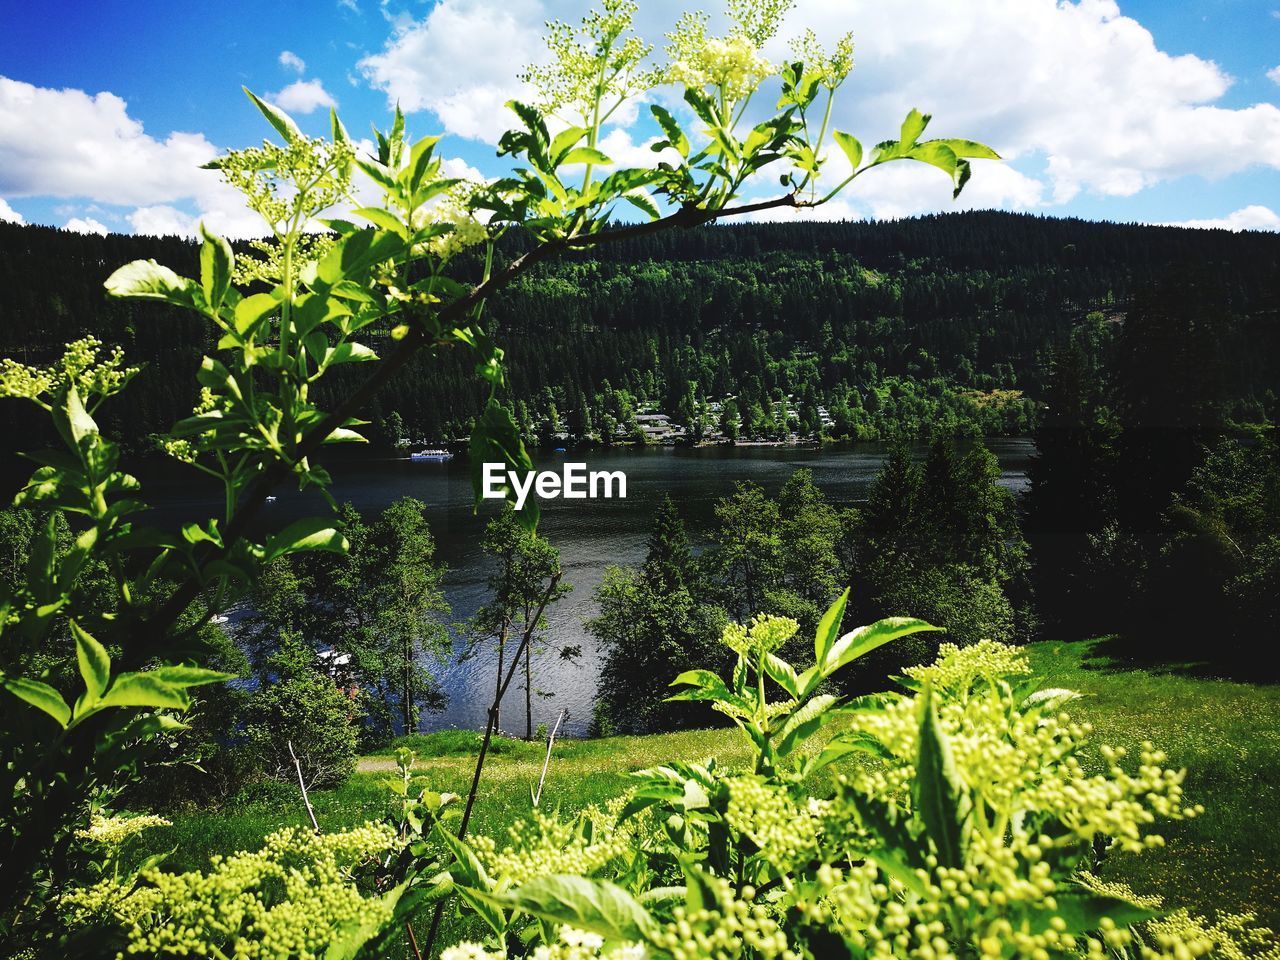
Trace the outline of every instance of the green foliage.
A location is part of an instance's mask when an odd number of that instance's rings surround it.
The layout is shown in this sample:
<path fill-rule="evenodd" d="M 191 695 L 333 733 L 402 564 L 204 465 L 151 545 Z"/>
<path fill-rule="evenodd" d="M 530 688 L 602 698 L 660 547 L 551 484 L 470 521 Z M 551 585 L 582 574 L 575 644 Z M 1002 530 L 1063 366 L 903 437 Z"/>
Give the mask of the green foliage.
<path fill-rule="evenodd" d="M 833 673 L 875 645 L 931 627 L 918 621 L 873 624 L 840 636 L 844 596 L 823 617 L 813 644 L 817 662 L 800 671 L 775 653 L 796 630 L 795 622 L 767 617 L 726 628 L 722 641 L 738 659 L 731 684 L 707 670 L 690 670 L 676 680 L 681 697 L 708 701 L 733 719 L 747 739 L 751 767 L 669 762 L 640 772 L 623 798 L 565 821 L 538 813 L 511 828 L 509 846 L 477 837 L 473 853 L 452 842 L 457 862 L 449 869 L 462 903 L 487 922 L 489 939 L 454 947 L 445 957 L 620 957 L 1065 956 L 1132 950 L 1143 956 L 1203 955 L 1217 948 L 1225 956 L 1268 935 L 1235 918 L 1215 927 L 1181 914 L 1159 921 L 1160 902 L 1098 880 L 1088 872 L 1103 847 L 1141 854 L 1162 845 L 1148 824 L 1195 817 L 1201 810 L 1182 799 L 1181 773 L 1164 769 L 1165 755 L 1146 743 L 1136 770 L 1124 762 L 1125 750 L 1090 746 L 1090 728 L 1059 712 L 1063 691 L 1028 697 L 1026 657 L 1012 648 L 987 641 L 964 649 L 947 644 L 934 664 L 909 670 L 909 692 L 845 702 L 814 691 Z M 833 780 L 813 774 L 835 763 L 842 774 Z"/>
<path fill-rule="evenodd" d="M 944 627 L 955 642 L 965 645 L 984 639 L 1007 641 L 1025 638 L 1030 631 L 1026 549 L 1012 495 L 999 485 L 999 468 L 994 456 L 978 442 L 960 453 L 950 438 L 936 438 L 923 466 L 913 461 L 905 445 L 891 450 L 860 509 L 851 544 L 855 607 L 863 617 L 907 610 Z M 883 676 L 931 659 L 935 651 L 928 638 L 918 638 L 872 659 L 850 681 L 869 690 L 881 685 Z"/>
<path fill-rule="evenodd" d="M 335 684 L 331 676 L 313 667 L 311 652 L 286 636 L 283 649 L 270 663 L 275 679 L 258 687 L 249 697 L 244 709 L 245 747 L 264 774 L 283 782 L 296 782 L 300 774 L 295 770 L 294 754 L 301 769 L 301 777 L 308 789 L 343 782 L 354 770 L 357 750 L 360 698 Z"/>
<path fill-rule="evenodd" d="M 667 702 L 667 679 L 697 664 L 708 664 L 723 660 L 711 639 L 722 628 L 725 615 L 706 598 L 703 581 L 691 554 L 687 535 L 674 503 L 666 497 L 655 516 L 646 559 L 639 571 L 609 566 L 595 595 L 600 614 L 587 623 L 588 630 L 603 643 L 605 655 L 597 690 L 594 723 L 598 731 L 614 733 L 647 733 L 706 724 L 709 714 L 697 704 Z"/>

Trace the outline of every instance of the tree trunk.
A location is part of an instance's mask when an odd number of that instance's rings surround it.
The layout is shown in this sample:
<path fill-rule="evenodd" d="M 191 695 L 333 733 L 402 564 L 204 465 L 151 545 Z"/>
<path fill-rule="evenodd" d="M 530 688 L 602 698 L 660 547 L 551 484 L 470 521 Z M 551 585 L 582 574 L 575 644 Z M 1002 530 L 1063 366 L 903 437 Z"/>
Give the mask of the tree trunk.
<path fill-rule="evenodd" d="M 413 711 L 412 670 L 411 657 L 412 647 L 410 641 L 406 639 L 402 653 L 403 659 L 403 702 L 404 734 L 408 734 L 414 732 L 411 728 L 413 720 Z"/>
<path fill-rule="evenodd" d="M 500 716 L 502 685 L 504 670 L 505 646 L 507 637 L 508 625 L 504 619 L 498 641 L 498 662 L 496 676 L 494 708 L 495 712 L 495 720 L 494 727 L 496 732 L 501 733 L 501 721 Z"/>
<path fill-rule="evenodd" d="M 526 711 L 526 740 L 532 740 L 533 734 L 531 698 L 531 645 L 526 645 L 525 652 L 525 689 Z"/>

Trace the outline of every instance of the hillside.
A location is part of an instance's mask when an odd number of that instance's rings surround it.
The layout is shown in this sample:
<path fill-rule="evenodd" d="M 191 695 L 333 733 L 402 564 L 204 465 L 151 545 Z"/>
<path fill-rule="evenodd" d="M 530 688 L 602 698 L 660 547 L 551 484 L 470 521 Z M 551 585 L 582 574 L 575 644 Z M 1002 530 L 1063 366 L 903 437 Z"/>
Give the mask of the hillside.
<path fill-rule="evenodd" d="M 1273 314 L 1280 264 L 1280 236 L 1099 223 L 987 212 L 928 217 L 888 223 L 747 224 L 706 228 L 625 243 L 545 266 L 496 298 L 487 315 L 510 359 L 511 388 L 525 432 L 599 433 L 644 409 L 660 409 L 684 424 L 708 418 L 708 405 L 732 396 L 746 432 L 782 432 L 786 425 L 770 423 L 776 401 L 789 396 L 800 426 L 814 428 L 819 405 L 835 419 L 826 432 L 855 439 L 919 433 L 929 422 L 971 422 L 987 433 L 1025 432 L 1043 392 L 1044 352 L 1090 310 L 1119 321 L 1136 296 L 1165 276 L 1193 271 L 1225 313 L 1218 345 L 1242 419 L 1269 407 L 1280 388 L 1280 337 Z M 80 235 L 48 228 L 0 223 L 0 356 L 46 361 L 69 339 L 91 332 L 149 367 L 114 414 L 137 441 L 188 411 L 191 369 L 211 343 L 200 321 L 157 306 L 107 302 L 100 284 L 117 264 L 151 257 L 182 272 L 195 270 L 195 246 L 174 238 Z M 430 366 L 422 361 L 404 371 L 368 416 L 390 438 L 389 413 L 399 413 L 410 435 L 437 438 L 464 434 L 481 397 L 468 357 Z M 18 423 L 16 405 L 0 402 L 0 428 L 7 436 Z M 501 256 L 517 255 L 521 239 L 504 241 Z M 477 265 L 459 262 L 463 275 Z"/>

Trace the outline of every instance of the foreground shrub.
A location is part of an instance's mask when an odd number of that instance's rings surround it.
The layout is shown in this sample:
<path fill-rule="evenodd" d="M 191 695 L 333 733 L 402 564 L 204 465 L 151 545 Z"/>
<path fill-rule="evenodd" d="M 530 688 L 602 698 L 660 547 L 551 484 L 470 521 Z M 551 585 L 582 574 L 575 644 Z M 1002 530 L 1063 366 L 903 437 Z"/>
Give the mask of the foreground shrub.
<path fill-rule="evenodd" d="M 64 901 L 75 922 L 105 924 L 104 942 L 121 939 L 121 955 L 382 957 L 388 938 L 424 904 L 451 895 L 461 922 L 488 935 L 443 949 L 444 960 L 704 958 L 782 960 L 794 958 L 1131 957 L 1264 956 L 1270 932 L 1252 927 L 1248 914 L 1203 920 L 1098 878 L 1099 855 L 1113 849 L 1139 855 L 1163 843 L 1156 824 L 1196 816 L 1201 810 L 1182 797 L 1182 772 L 1168 769 L 1161 751 L 1145 743 L 1138 758 L 1092 742 L 1091 729 L 1062 709 L 1077 696 L 1066 689 L 1035 690 L 1024 654 L 989 640 L 964 648 L 945 643 L 934 663 L 908 670 L 904 691 L 844 701 L 822 691 L 837 672 L 879 646 L 934 629 L 924 622 L 900 617 L 839 634 L 843 596 L 820 621 L 812 665 L 800 671 L 775 652 L 795 637 L 796 622 L 772 616 L 725 628 L 721 641 L 736 663 L 729 681 L 710 671 L 691 670 L 677 678 L 678 698 L 707 702 L 737 725 L 752 745 L 750 764 L 673 763 L 638 772 L 631 790 L 565 818 L 535 809 L 500 836 L 460 840 L 448 819 L 458 797 L 433 793 L 412 771 L 411 754 L 400 750 L 391 823 L 322 838 L 298 829 L 272 835 L 260 852 L 215 859 L 208 873 L 164 874 L 153 865 L 75 892 Z M 125 826 L 102 834 L 130 835 Z"/>
<path fill-rule="evenodd" d="M 1237 956 L 1271 936 L 1238 917 L 1209 923 L 1177 912 L 1160 919 L 1160 904 L 1094 878 L 1099 851 L 1142 853 L 1163 843 L 1154 825 L 1199 814 L 1182 796 L 1182 773 L 1163 767 L 1165 755 L 1148 743 L 1137 758 L 1091 742 L 1091 729 L 1061 710 L 1076 694 L 1030 688 L 1026 657 L 1003 644 L 944 645 L 935 663 L 907 671 L 907 691 L 847 701 L 818 692 L 825 680 L 853 660 L 887 642 L 933 629 L 919 620 L 887 620 L 837 636 L 844 598 L 823 617 L 814 646 L 815 664 L 800 672 L 774 652 L 795 634 L 796 622 L 769 616 L 725 629 L 723 640 L 738 660 L 730 682 L 698 669 L 678 677 L 682 698 L 709 701 L 749 737 L 755 760 L 748 768 L 673 763 L 636 774 L 637 785 L 616 804 L 562 823 L 541 816 L 515 828 L 501 855 L 492 840 L 478 839 L 470 849 L 450 841 L 459 858 L 449 871 L 465 905 L 492 929 L 491 940 L 454 947 L 445 957 L 653 957 L 686 958 L 1025 957 L 1126 955 L 1145 957 Z"/>
<path fill-rule="evenodd" d="M 385 825 L 370 825 L 324 836 L 301 827 L 282 830 L 267 836 L 260 850 L 213 858 L 209 871 L 174 874 L 148 868 L 123 883 L 116 877 L 63 898 L 64 915 L 75 925 L 114 928 L 109 940 L 124 935 L 120 955 L 261 958 L 311 957 L 364 932 L 356 947 L 393 917 L 394 900 L 365 895 L 355 881 L 363 874 L 366 878 L 396 843 L 394 831 Z M 344 956 L 336 949 L 326 956 Z"/>

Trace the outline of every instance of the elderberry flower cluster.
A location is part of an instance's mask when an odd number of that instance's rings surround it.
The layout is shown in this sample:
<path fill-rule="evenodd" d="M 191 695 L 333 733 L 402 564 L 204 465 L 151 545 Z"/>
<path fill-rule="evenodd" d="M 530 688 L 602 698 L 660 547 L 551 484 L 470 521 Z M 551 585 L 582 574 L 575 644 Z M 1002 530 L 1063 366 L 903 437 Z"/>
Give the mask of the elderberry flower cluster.
<path fill-rule="evenodd" d="M 812 29 L 806 29 L 805 33 L 791 41 L 790 47 L 794 56 L 803 63 L 807 73 L 817 76 L 818 82 L 829 90 L 834 90 L 846 78 L 853 68 L 853 36 L 851 32 L 841 37 L 831 53 L 827 53 Z"/>
<path fill-rule="evenodd" d="M 98 402 L 120 392 L 140 368 L 124 366 L 124 352 L 117 346 L 103 357 L 101 341 L 93 337 L 85 337 L 65 345 L 64 355 L 50 367 L 39 367 L 20 363 L 10 358 L 0 359 L 0 396 L 30 400 L 49 410 L 49 406 L 41 398 L 47 396 L 56 396 L 69 386 L 74 386 L 86 407 L 92 408 Z"/>
<path fill-rule="evenodd" d="M 776 72 L 776 67 L 761 54 L 756 44 L 746 35 L 739 33 L 723 38 L 707 37 L 708 17 L 704 14 L 686 14 L 678 22 L 674 31 L 669 34 L 667 51 L 670 61 L 665 80 L 699 90 L 710 88 L 718 91 L 726 103 L 737 103 L 751 94 L 764 79 Z"/>
<path fill-rule="evenodd" d="M 212 857 L 209 871 L 174 874 L 155 869 L 143 871 L 140 885 L 115 904 L 116 916 L 124 922 L 128 945 L 119 956 L 232 956 L 246 959 L 321 956 L 340 925 L 350 920 L 389 923 L 392 908 L 376 897 L 366 897 L 355 883 L 354 872 L 360 865 L 386 855 L 397 843 L 394 830 L 386 825 L 368 824 L 339 833 L 319 834 L 300 828 L 290 828 L 268 835 L 259 851 Z"/>
<path fill-rule="evenodd" d="M 725 814 L 725 821 L 741 834 L 751 839 L 761 851 L 761 855 L 776 866 L 784 867 L 791 864 L 806 862 L 817 855 L 823 815 L 829 803 L 812 798 L 810 803 L 801 807 L 782 789 L 767 783 L 762 778 L 742 776 L 729 779 L 729 799 Z"/>
<path fill-rule="evenodd" d="M 107 816 L 96 812 L 91 815 L 89 826 L 76 831 L 76 836 L 105 845 L 118 845 L 148 829 L 159 827 L 172 826 L 171 821 L 161 816 L 147 814 L 141 815 L 115 815 Z"/>
<path fill-rule="evenodd" d="M 226 182 L 242 193 L 249 207 L 259 214 L 278 236 L 291 233 L 316 215 L 348 196 L 354 150 L 346 140 L 331 141 L 294 134 L 283 147 L 267 140 L 260 146 L 231 152 L 217 161 L 217 166 Z"/>
<path fill-rule="evenodd" d="M 604 0 L 601 9 L 591 11 L 577 27 L 560 21 L 548 21 L 546 43 L 551 55 L 547 63 L 527 66 L 520 79 L 537 89 L 539 107 L 552 113 L 565 108 L 589 123 L 598 103 L 608 112 L 621 101 L 652 87 L 659 79 L 655 71 L 641 68 L 653 48 L 634 35 L 627 36 L 639 6 L 634 0 Z"/>
<path fill-rule="evenodd" d="M 737 654 L 746 657 L 761 658 L 781 646 L 797 632 L 799 625 L 793 618 L 764 614 L 756 615 L 747 625 L 732 623 L 723 628 L 722 643 Z"/>
<path fill-rule="evenodd" d="M 508 843 L 500 849 L 492 838 L 483 836 L 473 837 L 471 844 L 490 876 L 501 878 L 517 885 L 540 876 L 559 874 L 591 875 L 629 851 L 633 845 L 634 826 L 630 821 L 618 824 L 617 812 L 621 804 L 615 801 L 611 810 L 589 805 L 575 820 L 563 822 L 534 808 L 530 819 L 519 819 L 507 829 Z"/>
<path fill-rule="evenodd" d="M 274 240 L 251 239 L 247 244 L 257 255 L 243 253 L 236 258 L 233 269 L 233 282 L 242 286 L 258 281 L 270 286 L 283 281 L 285 246 Z M 290 255 L 293 270 L 298 271 L 307 264 L 317 262 L 331 250 L 337 241 L 333 234 L 326 233 L 302 233 L 295 237 Z"/>
<path fill-rule="evenodd" d="M 931 684 L 935 691 L 944 692 L 963 698 L 982 681 L 984 687 L 1004 679 L 1031 675 L 1030 663 L 1024 651 L 1009 645 L 989 640 L 984 640 L 963 648 L 951 643 L 940 644 L 937 658 L 931 664 L 908 667 L 903 671 L 920 685 Z"/>
<path fill-rule="evenodd" d="M 755 888 L 747 886 L 736 892 L 731 884 L 722 878 L 706 876 L 703 880 L 712 901 L 696 908 L 680 904 L 673 908 L 671 919 L 652 936 L 653 943 L 662 954 L 674 960 L 735 960 L 748 956 L 765 960 L 800 960 L 800 955 L 790 947 L 786 934 L 776 918 L 774 910 L 757 900 Z"/>

